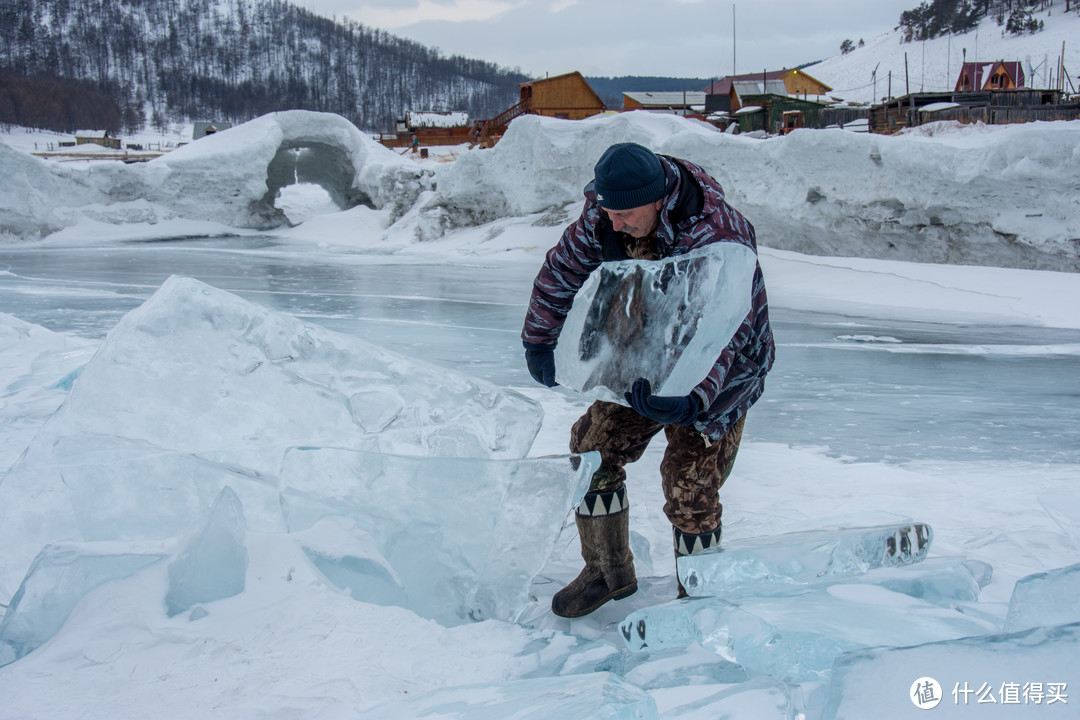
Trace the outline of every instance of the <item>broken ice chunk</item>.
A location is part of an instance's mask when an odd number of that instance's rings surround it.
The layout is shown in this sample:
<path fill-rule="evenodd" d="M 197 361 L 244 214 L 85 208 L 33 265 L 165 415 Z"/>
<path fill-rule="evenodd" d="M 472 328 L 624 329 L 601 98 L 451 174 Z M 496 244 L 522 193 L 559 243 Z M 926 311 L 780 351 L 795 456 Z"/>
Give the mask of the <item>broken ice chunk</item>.
<path fill-rule="evenodd" d="M 859 575 L 875 568 L 910 565 L 924 560 L 928 554 L 933 535 L 930 525 L 912 522 L 868 527 L 818 530 L 726 542 L 718 551 L 679 557 L 677 563 L 679 576 L 689 596 L 704 596 L 780 586 L 798 586 L 819 582 L 823 578 L 837 579 Z"/>
<path fill-rule="evenodd" d="M 215 601 L 242 593 L 245 586 L 248 556 L 244 538 L 246 526 L 241 502 L 231 488 L 225 487 L 218 497 L 202 530 L 192 539 L 168 568 L 169 587 L 165 598 L 168 614 L 172 617 L 200 603 Z"/>

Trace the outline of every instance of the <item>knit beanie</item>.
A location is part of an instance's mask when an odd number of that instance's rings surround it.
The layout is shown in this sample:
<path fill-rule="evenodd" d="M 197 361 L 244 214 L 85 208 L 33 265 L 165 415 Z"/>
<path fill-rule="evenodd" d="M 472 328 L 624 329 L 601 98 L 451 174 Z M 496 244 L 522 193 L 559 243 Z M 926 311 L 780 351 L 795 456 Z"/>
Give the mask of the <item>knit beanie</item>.
<path fill-rule="evenodd" d="M 611 145 L 594 167 L 594 189 L 597 202 L 601 207 L 612 210 L 626 210 L 649 204 L 663 198 L 666 187 L 666 178 L 660 161 L 654 153 L 641 145 L 629 142 Z"/>

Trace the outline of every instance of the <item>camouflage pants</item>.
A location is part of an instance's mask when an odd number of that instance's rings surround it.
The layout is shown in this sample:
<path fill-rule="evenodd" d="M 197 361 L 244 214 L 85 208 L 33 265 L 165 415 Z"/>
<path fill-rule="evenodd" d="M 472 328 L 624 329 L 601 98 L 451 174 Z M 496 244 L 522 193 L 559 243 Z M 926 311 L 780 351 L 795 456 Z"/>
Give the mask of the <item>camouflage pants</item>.
<path fill-rule="evenodd" d="M 718 491 L 731 473 L 741 439 L 745 418 L 740 418 L 722 438 L 708 445 L 701 433 L 692 428 L 675 424 L 663 425 L 640 415 L 630 408 L 614 403 L 595 401 L 571 429 L 570 450 L 575 453 L 598 451 L 601 455 L 601 467 L 594 475 L 590 491 L 609 490 L 621 485 L 627 477 L 623 466 L 639 459 L 652 438 L 663 428 L 668 442 L 660 468 L 662 486 L 665 498 L 664 512 L 674 527 L 684 532 L 696 534 L 710 532 L 720 526 L 722 509 Z"/>

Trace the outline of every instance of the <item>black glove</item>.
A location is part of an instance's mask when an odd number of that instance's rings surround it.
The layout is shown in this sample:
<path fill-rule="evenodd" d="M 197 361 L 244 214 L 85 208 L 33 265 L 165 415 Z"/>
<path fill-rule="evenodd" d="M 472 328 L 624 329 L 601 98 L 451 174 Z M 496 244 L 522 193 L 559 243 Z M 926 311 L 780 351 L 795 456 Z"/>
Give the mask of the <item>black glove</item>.
<path fill-rule="evenodd" d="M 527 343 L 523 343 L 525 348 L 525 356 L 528 369 L 533 379 L 537 382 L 548 387 L 556 387 L 555 372 L 554 347 Z"/>
<path fill-rule="evenodd" d="M 677 423 L 681 425 L 691 425 L 700 411 L 699 399 L 692 393 L 686 396 L 658 396 L 651 394 L 651 384 L 647 379 L 639 378 L 633 384 L 630 392 L 624 394 L 625 399 L 634 410 L 640 414 L 662 424 Z"/>

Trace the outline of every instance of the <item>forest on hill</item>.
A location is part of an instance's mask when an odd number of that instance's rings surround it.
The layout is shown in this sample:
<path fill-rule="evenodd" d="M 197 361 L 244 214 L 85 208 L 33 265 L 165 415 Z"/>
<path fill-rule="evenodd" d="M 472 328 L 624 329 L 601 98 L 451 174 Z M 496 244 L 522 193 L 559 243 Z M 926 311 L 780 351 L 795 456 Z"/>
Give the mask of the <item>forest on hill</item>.
<path fill-rule="evenodd" d="M 128 131 L 190 119 L 241 121 L 280 109 L 304 109 L 338 113 L 366 131 L 387 131 L 408 110 L 468 112 L 471 118 L 488 118 L 518 101 L 518 84 L 528 79 L 518 71 L 459 56 L 446 57 L 437 50 L 355 22 L 326 19 L 282 0 L 22 0 L 0 4 L 0 73 L 8 78 L 0 84 L 0 122 L 63 131 L 86 127 Z M 114 103 L 83 102 L 92 90 L 111 98 Z"/>

